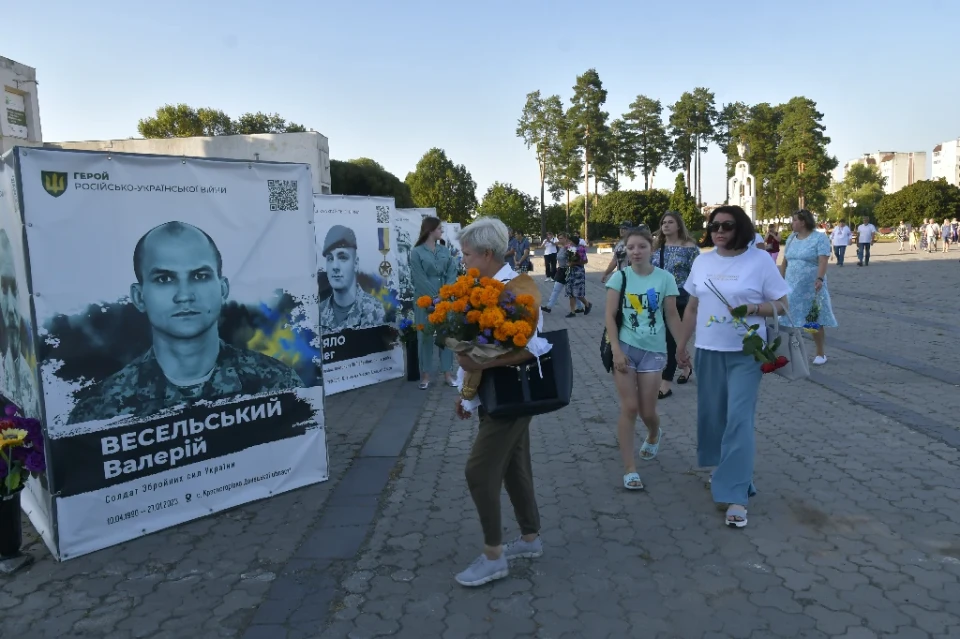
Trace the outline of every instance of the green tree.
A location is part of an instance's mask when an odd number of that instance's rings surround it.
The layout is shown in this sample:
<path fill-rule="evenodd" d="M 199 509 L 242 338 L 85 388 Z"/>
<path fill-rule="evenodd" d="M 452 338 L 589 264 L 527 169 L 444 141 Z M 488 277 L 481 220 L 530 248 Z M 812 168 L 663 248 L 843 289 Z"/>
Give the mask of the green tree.
<path fill-rule="evenodd" d="M 847 187 L 855 191 L 868 184 L 875 184 L 880 186 L 881 188 L 886 186 L 886 177 L 881 174 L 879 169 L 876 165 L 861 163 L 853 163 L 846 172 L 843 181 Z"/>
<path fill-rule="evenodd" d="M 396 176 L 388 171 L 380 164 L 369 158 L 360 158 L 345 162 L 331 159 L 330 164 L 332 193 L 346 195 L 375 196 L 393 197 L 398 208 L 411 208 L 415 206 L 409 187 Z"/>
<path fill-rule="evenodd" d="M 555 201 L 559 201 L 565 193 L 566 199 L 566 221 L 564 227 L 567 233 L 574 229 L 582 233 L 582 215 L 578 218 L 581 222 L 574 223 L 575 216 L 571 214 L 571 194 L 579 194 L 579 180 L 583 174 L 583 161 L 579 151 L 579 144 L 566 118 L 564 118 L 560 139 L 560 150 L 555 165 L 551 167 L 551 172 L 548 178 L 548 184 L 551 195 Z"/>
<path fill-rule="evenodd" d="M 680 213 L 688 230 L 695 234 L 701 232 L 703 228 L 703 217 L 693 197 L 687 192 L 683 174 L 679 172 L 676 176 L 674 190 L 670 196 L 668 206 L 670 210 Z"/>
<path fill-rule="evenodd" d="M 830 182 L 830 173 L 838 164 L 836 158 L 827 154 L 826 146 L 830 143 L 830 138 L 825 135 L 825 128 L 822 122 L 823 114 L 817 111 L 815 102 L 805 97 L 794 97 L 788 103 L 781 105 L 782 117 L 778 130 L 780 141 L 777 152 L 778 168 L 775 179 L 778 189 L 786 198 L 793 196 L 798 208 L 822 210 L 826 202 L 827 192 Z"/>
<path fill-rule="evenodd" d="M 694 193 L 694 186 L 691 175 L 692 159 L 695 152 L 696 139 L 695 134 L 697 114 L 697 105 L 693 94 L 684 91 L 679 100 L 670 107 L 669 127 L 668 132 L 671 143 L 668 167 L 676 171 L 683 171 L 686 177 L 686 185 L 689 192 Z"/>
<path fill-rule="evenodd" d="M 776 177 L 779 166 L 778 151 L 780 140 L 779 126 L 782 119 L 782 112 L 779 106 L 772 106 L 766 102 L 749 107 L 747 119 L 740 130 L 738 138 L 747 145 L 746 159 L 756 180 L 757 212 L 758 219 L 781 217 Z"/>
<path fill-rule="evenodd" d="M 568 231 L 567 215 L 569 214 L 569 224 L 571 228 L 581 228 L 583 220 L 580 210 L 568 211 L 563 204 L 559 204 L 555 203 L 545 208 L 545 213 L 547 220 L 547 230 L 557 233 L 564 231 Z"/>
<path fill-rule="evenodd" d="M 295 132 L 304 132 L 307 130 L 301 125 L 287 121 L 278 114 L 267 114 L 260 112 L 254 113 L 245 113 L 238 117 L 235 123 L 236 132 L 242 134 L 292 133 Z"/>
<path fill-rule="evenodd" d="M 831 184 L 827 192 L 827 207 L 830 217 L 837 219 L 844 219 L 849 222 L 851 217 L 865 215 L 873 217 L 875 208 L 884 197 L 884 187 L 886 179 L 875 165 L 868 165 L 859 163 L 851 166 L 841 182 Z M 851 198 L 857 205 L 855 210 L 843 207 Z"/>
<path fill-rule="evenodd" d="M 624 122 L 633 135 L 635 143 L 635 150 L 636 164 L 644 178 L 644 189 L 651 189 L 653 185 L 653 179 L 657 169 L 665 160 L 670 150 L 670 141 L 663 123 L 662 116 L 663 108 L 659 100 L 655 100 L 643 95 L 638 95 L 634 102 L 630 104 L 630 109 L 624 116 Z"/>
<path fill-rule="evenodd" d="M 713 142 L 714 141 L 726 156 L 726 178 L 733 176 L 736 163 L 740 160 L 737 150 L 737 145 L 744 134 L 744 129 L 749 118 L 749 108 L 744 102 L 735 102 L 723 105 L 718 114 Z"/>
<path fill-rule="evenodd" d="M 464 224 L 468 224 L 475 214 L 477 206 L 476 193 L 476 184 L 466 166 L 454 164 L 441 148 L 431 148 L 418 162 L 414 171 L 407 174 L 405 181 L 417 207 L 435 207 L 440 218 L 446 221 Z"/>
<path fill-rule="evenodd" d="M 886 195 L 875 207 L 875 221 L 878 227 L 897 226 L 901 219 L 917 227 L 926 219 L 931 218 L 939 223 L 945 218 L 960 218 L 960 188 L 952 185 L 941 178 L 937 180 L 925 180 L 916 182 L 894 193 Z M 857 215 L 861 214 L 858 207 Z"/>
<path fill-rule="evenodd" d="M 694 115 L 692 131 L 694 139 L 696 187 L 695 192 L 697 203 L 702 203 L 702 185 L 701 154 L 707 152 L 708 144 L 716 135 L 716 123 L 718 115 L 715 105 L 715 94 L 702 86 L 694 89 L 692 96 L 694 103 Z"/>
<path fill-rule="evenodd" d="M 535 148 L 540 174 L 540 203 L 541 237 L 546 234 L 546 217 L 544 213 L 546 183 L 551 172 L 555 170 L 561 152 L 564 114 L 561 99 L 556 94 L 543 100 L 539 90 L 529 94 L 516 130 L 516 135 L 524 140 L 528 148 Z"/>
<path fill-rule="evenodd" d="M 607 94 L 595 69 L 590 69 L 578 77 L 573 88 L 574 92 L 567 116 L 571 131 L 579 146 L 583 150 L 585 198 L 584 207 L 584 235 L 589 237 L 589 182 L 592 154 L 601 143 L 609 114 L 601 109 L 607 98 Z"/>
<path fill-rule="evenodd" d="M 669 192 L 659 189 L 639 190 L 627 190 L 612 192 L 601 197 L 593 211 L 594 224 L 591 239 L 603 237 L 616 237 L 619 225 L 625 222 L 633 225 L 643 223 L 655 230 L 661 216 L 668 208 L 670 197 Z"/>
<path fill-rule="evenodd" d="M 546 219 L 541 220 L 538 215 L 540 204 L 537 199 L 526 194 L 507 183 L 495 182 L 485 193 L 477 210 L 478 216 L 497 217 L 511 229 L 521 230 L 526 234 L 534 234 L 546 225 Z"/>
<path fill-rule="evenodd" d="M 635 133 L 625 124 L 624 120 L 618 119 L 612 121 L 607 133 L 608 133 L 602 160 L 595 163 L 597 173 L 601 176 L 600 180 L 609 191 L 617 191 L 620 187 L 621 180 L 624 176 L 631 180 L 635 179 L 636 175 L 634 170 L 637 164 L 637 145 Z"/>
<path fill-rule="evenodd" d="M 307 130 L 301 125 L 292 122 L 288 122 L 277 114 L 247 113 L 240 116 L 237 120 L 232 120 L 224 111 L 207 108 L 194 108 L 181 103 L 176 105 L 168 104 L 157 109 L 154 116 L 138 120 L 138 132 L 145 138 L 169 138 L 230 135 L 237 134 L 264 133 L 303 132 Z"/>

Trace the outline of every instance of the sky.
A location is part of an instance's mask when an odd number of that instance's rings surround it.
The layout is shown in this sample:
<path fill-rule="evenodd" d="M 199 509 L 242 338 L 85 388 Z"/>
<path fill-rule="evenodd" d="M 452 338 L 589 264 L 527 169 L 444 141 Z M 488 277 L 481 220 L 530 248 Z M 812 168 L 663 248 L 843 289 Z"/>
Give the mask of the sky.
<path fill-rule="evenodd" d="M 402 180 L 428 148 L 439 147 L 473 174 L 479 198 L 494 181 L 507 182 L 533 195 L 540 194 L 536 157 L 514 133 L 528 92 L 559 95 L 567 106 L 578 74 L 595 67 L 608 93 L 607 112 L 618 118 L 639 93 L 672 105 L 682 93 L 703 85 L 716 93 L 717 106 L 734 101 L 780 103 L 799 95 L 813 99 L 824 116 L 830 151 L 842 164 L 868 151 L 927 151 L 927 175 L 934 145 L 960 137 L 960 89 L 955 32 L 960 20 L 960 2 L 949 0 L 807 0 L 803 2 L 708 2 L 489 0 L 480 4 L 426 0 L 283 1 L 270 4 L 240 0 L 142 2 L 45 0 L 41 3 L 0 1 L 0 55 L 37 68 L 42 129 L 45 142 L 137 137 L 137 122 L 167 102 L 219 108 L 235 117 L 247 111 L 275 112 L 328 136 L 332 159 L 373 158 Z M 706 203 L 723 202 L 726 189 L 723 156 L 712 145 L 703 162 L 703 195 Z M 662 166 L 654 185 L 672 190 L 675 175 Z"/>

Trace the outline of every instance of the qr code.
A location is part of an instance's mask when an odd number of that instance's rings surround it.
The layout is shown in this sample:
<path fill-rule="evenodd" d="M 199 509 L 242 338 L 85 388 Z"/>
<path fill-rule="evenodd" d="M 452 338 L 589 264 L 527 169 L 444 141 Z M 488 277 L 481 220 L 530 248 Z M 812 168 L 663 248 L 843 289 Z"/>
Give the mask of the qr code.
<path fill-rule="evenodd" d="M 269 199 L 270 211 L 295 211 L 299 210 L 297 180 L 268 180 Z"/>
<path fill-rule="evenodd" d="M 377 218 L 377 224 L 390 224 L 390 217 L 389 212 L 390 210 L 388 206 L 376 206 Z"/>

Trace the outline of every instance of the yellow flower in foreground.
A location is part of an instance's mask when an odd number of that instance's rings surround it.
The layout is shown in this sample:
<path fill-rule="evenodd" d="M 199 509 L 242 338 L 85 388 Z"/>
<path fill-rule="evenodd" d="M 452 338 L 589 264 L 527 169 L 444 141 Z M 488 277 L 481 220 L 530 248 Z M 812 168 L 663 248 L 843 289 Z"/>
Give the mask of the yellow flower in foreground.
<path fill-rule="evenodd" d="M 9 428 L 0 431 L 0 448 L 20 446 L 24 442 L 28 434 L 25 430 L 14 428 Z"/>

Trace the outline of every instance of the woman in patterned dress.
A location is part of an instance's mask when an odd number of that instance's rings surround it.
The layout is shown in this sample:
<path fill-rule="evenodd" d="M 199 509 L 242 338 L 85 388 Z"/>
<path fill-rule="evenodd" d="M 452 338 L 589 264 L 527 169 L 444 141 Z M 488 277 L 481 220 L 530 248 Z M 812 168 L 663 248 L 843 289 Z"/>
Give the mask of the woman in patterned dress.
<path fill-rule="evenodd" d="M 826 278 L 828 259 L 831 252 L 830 243 L 825 234 L 816 232 L 816 225 L 813 214 L 807 210 L 803 209 L 794 214 L 792 220 L 793 232 L 786 242 L 784 257 L 779 266 L 781 274 L 791 288 L 789 295 L 789 312 L 779 320 L 783 325 L 798 328 L 803 327 L 815 301 L 820 305 L 816 321 L 821 327 L 813 334 L 816 347 L 816 356 L 813 360 L 814 365 L 826 364 L 824 327 L 838 327 L 833 311 Z"/>
<path fill-rule="evenodd" d="M 584 306 L 584 315 L 588 315 L 592 309 L 592 304 L 586 299 L 585 290 L 586 283 L 584 266 L 587 262 L 586 247 L 580 245 L 579 238 L 574 237 L 568 251 L 568 266 L 566 286 L 566 295 L 569 299 L 570 311 L 566 318 L 576 318 L 576 303 L 578 299 Z"/>
<path fill-rule="evenodd" d="M 651 262 L 654 266 L 667 271 L 673 275 L 680 292 L 676 301 L 678 314 L 682 319 L 690 294 L 683 288 L 695 258 L 699 255 L 700 251 L 687 229 L 681 215 L 674 211 L 667 211 L 660 220 L 660 229 L 656 237 L 654 249 L 651 254 Z M 667 350 L 667 362 L 662 374 L 658 398 L 663 399 L 672 396 L 672 385 L 677 366 L 677 345 L 674 337 L 667 326 L 666 330 Z M 677 380 L 677 384 L 686 384 L 692 376 L 693 371 L 692 367 L 685 367 Z"/>

